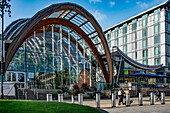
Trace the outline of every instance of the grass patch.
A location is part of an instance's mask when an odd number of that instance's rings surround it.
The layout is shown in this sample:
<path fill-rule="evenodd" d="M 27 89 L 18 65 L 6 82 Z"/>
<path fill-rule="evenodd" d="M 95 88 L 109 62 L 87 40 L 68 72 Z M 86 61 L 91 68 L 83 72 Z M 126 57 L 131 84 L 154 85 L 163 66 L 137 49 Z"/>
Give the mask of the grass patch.
<path fill-rule="evenodd" d="M 63 103 L 55 102 L 38 101 L 28 101 L 12 100 L 1 100 L 0 103 L 0 113 L 98 113 L 100 112 L 96 109 L 88 106 L 84 106 L 76 104 Z"/>

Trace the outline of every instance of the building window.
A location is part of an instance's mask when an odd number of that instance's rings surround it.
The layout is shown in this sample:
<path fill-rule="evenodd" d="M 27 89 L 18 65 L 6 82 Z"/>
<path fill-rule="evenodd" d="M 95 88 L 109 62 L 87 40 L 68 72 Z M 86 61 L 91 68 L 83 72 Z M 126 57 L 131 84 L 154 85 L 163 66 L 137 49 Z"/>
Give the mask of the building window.
<path fill-rule="evenodd" d="M 16 81 L 16 73 L 12 73 L 12 81 Z"/>
<path fill-rule="evenodd" d="M 7 81 L 11 81 L 11 73 L 9 71 L 7 74 Z"/>
<path fill-rule="evenodd" d="M 127 42 L 127 36 L 124 36 L 123 39 L 123 44 L 126 44 Z"/>
<path fill-rule="evenodd" d="M 147 15 L 143 15 L 142 18 L 142 27 L 147 27 L 147 19 L 148 15 L 146 14 Z"/>
<path fill-rule="evenodd" d="M 170 57 L 168 57 L 168 67 L 170 67 Z"/>
<path fill-rule="evenodd" d="M 160 54 L 160 46 L 156 47 L 154 49 L 154 56 L 159 56 Z"/>
<path fill-rule="evenodd" d="M 170 33 L 170 24 L 168 22 L 168 33 Z"/>
<path fill-rule="evenodd" d="M 155 45 L 160 44 L 160 35 L 156 35 L 158 36 L 154 36 L 154 43 Z"/>
<path fill-rule="evenodd" d="M 132 20 L 132 32 L 135 31 L 136 31 L 137 27 L 137 20 L 135 19 L 136 20 Z"/>
<path fill-rule="evenodd" d="M 148 60 L 143 60 L 143 64 L 146 65 L 148 65 Z"/>
<path fill-rule="evenodd" d="M 168 21 L 169 23 L 170 21 L 170 12 L 167 13 Z"/>
<path fill-rule="evenodd" d="M 107 41 L 111 41 L 110 40 L 111 31 L 108 31 L 107 34 Z"/>
<path fill-rule="evenodd" d="M 123 47 L 123 51 L 126 55 L 127 51 L 127 45 L 124 45 Z"/>
<path fill-rule="evenodd" d="M 156 65 L 160 64 L 161 61 L 159 60 L 161 60 L 160 57 L 159 58 L 155 58 L 154 61 L 155 66 Z"/>
<path fill-rule="evenodd" d="M 142 37 L 145 38 L 147 37 L 147 29 L 143 29 L 142 32 Z"/>
<path fill-rule="evenodd" d="M 168 44 L 170 44 L 170 35 L 168 35 Z"/>
<path fill-rule="evenodd" d="M 168 55 L 170 55 L 170 46 L 168 46 Z"/>
<path fill-rule="evenodd" d="M 115 46 L 118 46 L 118 39 L 116 39 L 115 42 Z"/>
<path fill-rule="evenodd" d="M 160 9 L 158 9 L 154 11 L 154 23 L 158 23 L 160 19 Z"/>
<path fill-rule="evenodd" d="M 148 56 L 148 50 L 146 49 L 147 50 L 143 50 L 143 59 L 146 59 Z"/>
<path fill-rule="evenodd" d="M 124 24 L 123 27 L 123 35 L 126 35 L 127 33 L 127 24 Z"/>
<path fill-rule="evenodd" d="M 156 24 L 158 25 L 154 25 L 154 34 L 156 35 L 160 33 L 160 24 Z"/>
<path fill-rule="evenodd" d="M 147 39 L 146 39 L 142 40 L 142 42 L 143 48 L 147 48 L 148 44 L 148 43 Z"/>
<path fill-rule="evenodd" d="M 119 38 L 118 40 L 119 34 L 119 28 L 117 28 L 119 27 L 115 28 L 114 33 L 115 42 L 115 46 L 118 46 L 119 44 Z"/>

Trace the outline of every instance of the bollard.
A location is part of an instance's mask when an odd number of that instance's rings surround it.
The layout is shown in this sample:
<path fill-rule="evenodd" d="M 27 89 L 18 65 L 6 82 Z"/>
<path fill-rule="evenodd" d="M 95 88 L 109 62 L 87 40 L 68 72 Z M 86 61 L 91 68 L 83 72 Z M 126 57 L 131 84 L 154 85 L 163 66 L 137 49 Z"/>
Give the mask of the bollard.
<path fill-rule="evenodd" d="M 25 99 L 27 100 L 28 99 L 27 95 L 27 91 L 25 91 Z"/>
<path fill-rule="evenodd" d="M 139 101 L 138 99 L 139 103 L 139 106 L 142 106 L 143 104 L 143 97 L 142 93 L 139 93 Z"/>
<path fill-rule="evenodd" d="M 37 93 L 36 97 L 37 95 L 37 101 L 38 99 L 38 91 Z"/>
<path fill-rule="evenodd" d="M 112 93 L 112 107 L 116 107 L 116 94 L 114 93 Z"/>
<path fill-rule="evenodd" d="M 78 101 L 81 106 L 83 103 L 83 94 L 81 93 L 79 94 L 78 95 Z"/>
<path fill-rule="evenodd" d="M 127 107 L 130 106 L 130 94 L 128 93 L 126 93 L 126 105 Z"/>
<path fill-rule="evenodd" d="M 100 108 L 100 93 L 96 93 L 96 102 L 97 108 Z"/>
<path fill-rule="evenodd" d="M 150 94 L 150 105 L 154 105 L 154 93 L 152 91 Z"/>
<path fill-rule="evenodd" d="M 63 102 L 63 94 L 58 94 L 58 102 Z"/>
<path fill-rule="evenodd" d="M 154 104 L 156 101 L 156 94 L 154 92 Z"/>
<path fill-rule="evenodd" d="M 74 95 L 71 95 L 72 103 L 74 103 Z"/>
<path fill-rule="evenodd" d="M 47 100 L 48 101 L 52 101 L 52 94 L 46 94 Z"/>
<path fill-rule="evenodd" d="M 161 92 L 161 104 L 165 104 L 165 93 L 163 92 Z"/>

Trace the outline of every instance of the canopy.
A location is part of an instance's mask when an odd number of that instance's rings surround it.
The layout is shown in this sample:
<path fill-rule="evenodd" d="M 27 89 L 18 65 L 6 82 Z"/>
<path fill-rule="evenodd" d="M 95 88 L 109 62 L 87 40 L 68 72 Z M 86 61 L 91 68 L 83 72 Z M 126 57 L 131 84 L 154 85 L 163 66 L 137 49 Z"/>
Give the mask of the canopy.
<path fill-rule="evenodd" d="M 137 72 L 139 73 L 135 73 L 128 76 L 141 76 L 154 77 L 154 78 L 159 77 L 168 77 L 165 75 L 160 75 L 159 73 L 159 75 L 148 73 L 148 74 Z"/>

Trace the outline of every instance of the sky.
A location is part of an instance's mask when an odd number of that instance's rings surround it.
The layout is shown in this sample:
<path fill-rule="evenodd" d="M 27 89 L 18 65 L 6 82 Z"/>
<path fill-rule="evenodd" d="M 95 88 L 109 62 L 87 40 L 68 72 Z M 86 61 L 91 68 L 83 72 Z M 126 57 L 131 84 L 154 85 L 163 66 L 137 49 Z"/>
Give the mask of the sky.
<path fill-rule="evenodd" d="M 11 17 L 9 17 L 6 13 L 5 15 L 5 19 L 4 28 L 5 28 L 12 22 L 20 18 L 30 18 L 36 14 L 39 11 L 52 4 L 68 2 L 75 3 L 81 6 L 91 13 L 96 19 L 102 28 L 104 30 L 105 30 L 123 21 L 136 15 L 157 5 L 166 1 L 168 0 L 12 0 L 10 1 L 11 7 Z M 1 28 L 1 23 L 0 25 L 0 30 Z"/>

